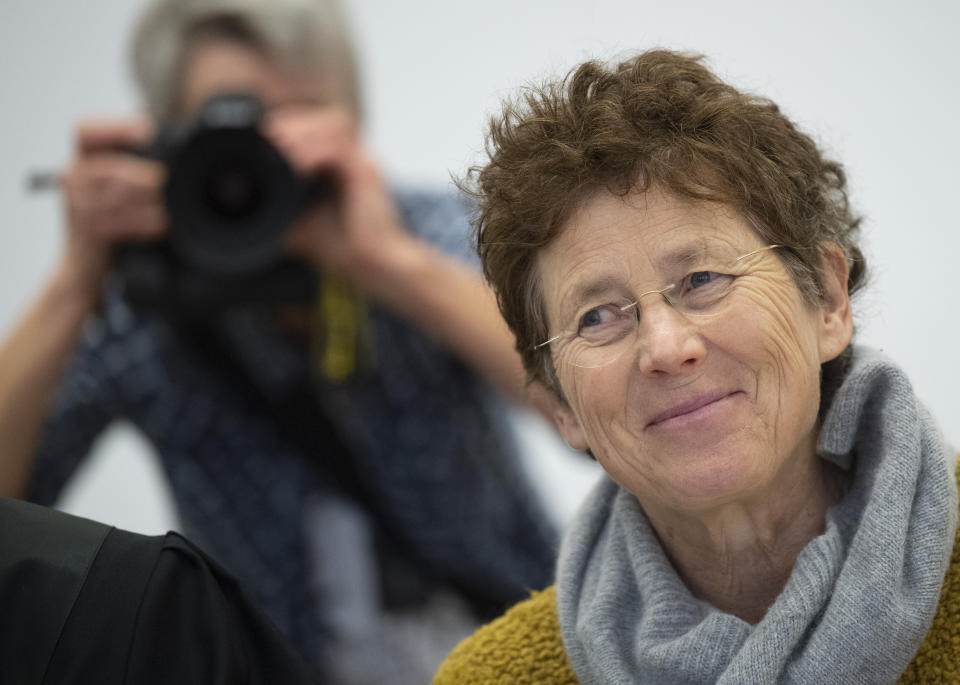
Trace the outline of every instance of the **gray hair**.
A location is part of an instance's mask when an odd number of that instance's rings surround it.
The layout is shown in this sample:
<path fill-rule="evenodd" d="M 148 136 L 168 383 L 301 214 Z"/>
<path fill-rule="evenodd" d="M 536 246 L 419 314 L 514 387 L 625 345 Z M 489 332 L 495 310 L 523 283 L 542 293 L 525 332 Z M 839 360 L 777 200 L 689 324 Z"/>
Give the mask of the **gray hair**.
<path fill-rule="evenodd" d="M 150 0 L 141 15 L 133 34 L 131 48 L 133 75 L 151 114 L 159 120 L 175 115 L 180 95 L 179 84 L 185 55 L 196 38 L 207 33 L 236 39 L 262 50 L 280 65 L 329 80 L 337 87 L 340 98 L 359 121 L 363 117 L 356 60 L 343 12 L 337 0 Z"/>

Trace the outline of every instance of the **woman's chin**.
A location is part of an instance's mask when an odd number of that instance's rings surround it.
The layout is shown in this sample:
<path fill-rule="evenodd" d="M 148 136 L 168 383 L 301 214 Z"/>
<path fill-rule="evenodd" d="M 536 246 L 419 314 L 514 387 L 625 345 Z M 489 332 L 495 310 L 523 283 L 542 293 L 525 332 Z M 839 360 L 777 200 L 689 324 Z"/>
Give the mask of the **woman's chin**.
<path fill-rule="evenodd" d="M 643 501 L 652 495 L 669 507 L 692 512 L 711 509 L 723 505 L 755 498 L 758 492 L 762 492 L 767 480 L 766 475 L 754 459 L 727 457 L 706 459 L 698 463 L 688 463 L 659 479 L 661 483 L 657 493 L 638 493 L 639 500 Z"/>

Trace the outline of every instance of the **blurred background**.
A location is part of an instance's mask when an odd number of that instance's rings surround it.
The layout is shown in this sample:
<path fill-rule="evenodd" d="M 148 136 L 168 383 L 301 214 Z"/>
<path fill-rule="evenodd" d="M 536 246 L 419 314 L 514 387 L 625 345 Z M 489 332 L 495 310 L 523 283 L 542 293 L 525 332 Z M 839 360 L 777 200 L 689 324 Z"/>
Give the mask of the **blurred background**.
<path fill-rule="evenodd" d="M 768 95 L 847 167 L 854 204 L 864 216 L 864 241 L 873 281 L 855 307 L 859 341 L 879 347 L 903 365 L 954 446 L 960 446 L 960 403 L 958 399 L 960 320 L 956 274 L 960 248 L 956 206 L 960 159 L 960 76 L 960 4 L 952 2 L 773 2 L 758 0 L 677 3 L 610 0 L 486 0 L 479 2 L 345 0 L 362 63 L 369 143 L 391 176 L 422 185 L 445 185 L 482 157 L 484 124 L 503 98 L 525 83 L 563 72 L 588 57 L 613 58 L 656 46 L 702 53 L 719 74 L 739 87 Z M 127 115 L 138 107 L 126 67 L 127 32 L 139 3 L 128 0 L 1 0 L 0 13 L 0 335 L 8 332 L 53 265 L 61 242 L 60 205 L 56 193 L 28 195 L 24 179 L 30 171 L 58 169 L 69 160 L 71 130 L 78 117 Z M 106 436 L 60 503 L 64 509 L 141 532 L 156 533 L 177 526 L 169 495 L 147 446 L 131 428 L 118 424 Z M 516 425 L 531 468 L 557 518 L 565 522 L 598 474 L 591 461 L 567 451 L 541 421 L 518 411 Z"/>

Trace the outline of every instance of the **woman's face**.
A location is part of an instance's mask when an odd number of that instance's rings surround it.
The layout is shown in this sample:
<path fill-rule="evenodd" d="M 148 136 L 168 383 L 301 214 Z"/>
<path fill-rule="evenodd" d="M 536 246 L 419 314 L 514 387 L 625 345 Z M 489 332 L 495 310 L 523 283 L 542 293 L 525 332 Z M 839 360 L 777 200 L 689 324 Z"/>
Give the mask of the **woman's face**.
<path fill-rule="evenodd" d="M 560 385 L 568 404 L 557 408 L 556 421 L 566 440 L 576 449 L 590 449 L 608 473 L 642 502 L 690 512 L 769 494 L 799 460 L 814 458 L 821 363 L 838 355 L 846 347 L 852 331 L 844 259 L 834 259 L 826 279 L 827 303 L 816 308 L 805 303 L 787 270 L 771 248 L 738 263 L 740 270 L 718 315 L 689 319 L 656 294 L 643 296 L 637 332 L 626 351 L 604 366 L 586 368 L 567 363 L 561 350 L 552 344 Z M 639 294 L 664 287 L 691 255 L 742 255 L 765 246 L 742 217 L 719 205 L 688 201 L 658 192 L 619 198 L 603 191 L 579 207 L 556 240 L 539 254 L 538 267 L 551 331 L 571 330 L 590 336 L 589 326 L 604 325 L 606 314 L 591 308 L 605 303 L 635 300 Z M 711 279 L 701 274 L 696 283 Z"/>

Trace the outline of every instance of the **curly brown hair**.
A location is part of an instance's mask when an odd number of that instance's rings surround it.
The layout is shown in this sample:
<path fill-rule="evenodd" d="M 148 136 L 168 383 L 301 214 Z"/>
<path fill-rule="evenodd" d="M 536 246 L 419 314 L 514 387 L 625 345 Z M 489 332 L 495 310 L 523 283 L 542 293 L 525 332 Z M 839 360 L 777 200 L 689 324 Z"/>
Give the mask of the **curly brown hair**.
<path fill-rule="evenodd" d="M 703 58 L 656 49 L 611 66 L 592 60 L 572 70 L 565 78 L 524 89 L 518 97 L 505 103 L 501 116 L 492 118 L 487 138 L 488 164 L 472 168 L 461 186 L 477 200 L 477 245 L 486 278 L 496 291 L 500 310 L 512 329 L 530 381 L 540 381 L 562 399 L 549 347 L 533 348 L 549 336 L 536 266 L 538 252 L 558 236 L 573 209 L 601 189 L 621 196 L 660 188 L 683 198 L 722 203 L 741 213 L 765 242 L 789 248 L 778 251 L 807 302 L 822 302 L 821 248 L 827 243 L 839 244 L 850 264 L 849 291 L 852 295 L 865 281 L 865 261 L 857 243 L 860 219 L 850 210 L 843 167 L 823 155 L 810 137 L 800 132 L 772 101 L 742 92 L 719 80 L 702 62 Z"/>

